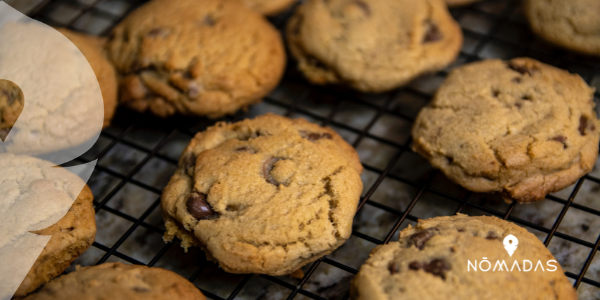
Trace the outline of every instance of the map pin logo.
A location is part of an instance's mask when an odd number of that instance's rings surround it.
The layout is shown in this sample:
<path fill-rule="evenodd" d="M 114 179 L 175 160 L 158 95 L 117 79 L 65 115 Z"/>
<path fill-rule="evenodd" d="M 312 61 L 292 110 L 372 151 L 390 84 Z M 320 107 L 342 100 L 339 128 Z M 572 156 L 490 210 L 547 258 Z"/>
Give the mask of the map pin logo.
<path fill-rule="evenodd" d="M 505 237 L 503 241 L 504 247 L 510 256 L 512 257 L 513 253 L 514 253 L 518 246 L 518 240 L 514 235 L 510 234 L 509 235 Z"/>

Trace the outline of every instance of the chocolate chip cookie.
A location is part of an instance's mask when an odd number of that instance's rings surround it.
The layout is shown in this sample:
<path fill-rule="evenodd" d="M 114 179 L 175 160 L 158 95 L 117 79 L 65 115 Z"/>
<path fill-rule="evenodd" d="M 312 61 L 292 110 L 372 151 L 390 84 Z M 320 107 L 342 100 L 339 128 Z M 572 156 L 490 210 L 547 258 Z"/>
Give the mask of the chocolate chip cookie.
<path fill-rule="evenodd" d="M 600 55 L 600 20 L 598 16 L 600 13 L 600 1 L 592 0 L 527 0 L 525 3 L 525 13 L 533 31 L 548 41 L 568 49 L 591 55 Z"/>
<path fill-rule="evenodd" d="M 0 71 L 0 78 L 14 83 L 16 87 L 4 84 L 0 93 L 0 111 L 2 115 L 0 123 L 0 136 L 5 142 L 0 144 L 0 152 L 7 152 L 32 155 L 43 154 L 70 148 L 69 153 L 61 152 L 62 157 L 52 160 L 58 164 L 69 161 L 88 150 L 92 146 L 100 132 L 104 121 L 102 94 L 96 77 L 86 58 L 68 39 L 51 27 L 38 22 L 12 22 L 8 21 L 0 27 Z"/>
<path fill-rule="evenodd" d="M 351 299 L 513 299 L 577 299 L 577 294 L 558 263 L 537 237 L 526 230 L 512 223 L 493 217 L 471 217 L 459 214 L 451 217 L 439 217 L 419 221 L 415 227 L 410 226 L 400 232 L 399 241 L 376 247 L 352 282 Z M 507 250 L 507 244 L 514 245 L 512 255 Z"/>
<path fill-rule="evenodd" d="M 297 59 L 299 70 L 312 82 L 318 84 L 344 84 L 365 92 L 382 92 L 405 84 L 421 74 L 442 69 L 455 60 L 462 45 L 462 31 L 449 13 L 443 0 L 424 0 L 420 1 L 406 0 L 393 1 L 377 0 L 308 0 L 299 6 L 287 24 L 287 40 L 292 55 Z"/>
<path fill-rule="evenodd" d="M 442 170 L 448 177 L 471 191 L 480 192 L 501 192 L 507 201 L 531 202 L 543 199 L 546 194 L 560 190 L 570 185 L 585 174 L 591 171 L 597 158 L 600 124 L 596 116 L 592 89 L 578 76 L 528 58 L 519 58 L 505 62 L 498 60 L 488 60 L 470 64 L 454 70 L 440 87 L 432 102 L 419 113 L 412 131 L 414 141 L 413 149 L 430 161 L 433 166 Z"/>
<path fill-rule="evenodd" d="M 3 142 L 21 113 L 24 105 L 24 96 L 20 88 L 14 83 L 8 80 L 0 79 L 0 138 Z"/>
<path fill-rule="evenodd" d="M 109 56 L 122 76 L 120 99 L 125 105 L 142 112 L 147 110 L 163 118 L 177 113 L 187 115 L 201 115 L 214 118 L 233 113 L 239 109 L 258 102 L 275 87 L 283 73 L 285 62 L 285 52 L 279 32 L 260 15 L 237 1 L 204 0 L 200 6 L 196 0 L 171 1 L 167 0 L 150 1 L 132 13 L 115 28 L 107 46 Z"/>
<path fill-rule="evenodd" d="M 3 220 L 12 220 L 10 224 L 3 224 L 4 228 L 18 234 L 7 239 L 4 235 L 0 238 L 0 247 L 6 249 L 19 239 L 18 228 L 43 228 L 32 233 L 45 236 L 52 236 L 23 280 L 15 294 L 16 297 L 25 296 L 53 278 L 59 275 L 80 255 L 90 247 L 94 240 L 96 231 L 95 214 L 92 202 L 93 198 L 91 191 L 79 177 L 65 169 L 56 167 L 52 163 L 31 157 L 8 154 L 0 154 L 0 193 L 3 198 L 0 204 L 2 211 L 1 215 Z M 56 213 L 63 217 L 57 222 L 44 229 L 42 225 L 47 216 L 42 215 L 54 209 L 48 206 L 52 203 L 67 203 L 63 212 Z M 21 255 L 21 253 L 8 253 L 2 252 L 3 255 Z M 21 218 L 28 217 L 27 223 Z M 61 211 L 62 207 L 53 207 Z M 21 234 L 25 234 L 26 230 L 22 230 Z"/>
<path fill-rule="evenodd" d="M 266 15 L 274 15 L 280 13 L 284 11 L 294 4 L 297 0 L 243 0 L 242 2 L 253 10 L 259 13 Z"/>
<path fill-rule="evenodd" d="M 271 114 L 230 124 L 219 123 L 194 137 L 181 156 L 178 169 L 163 192 L 161 204 L 167 230 L 163 239 L 170 241 L 176 236 L 182 240 L 181 247 L 200 246 L 209 259 L 217 262 L 225 271 L 233 273 L 257 273 L 275 275 L 288 274 L 336 249 L 350 236 L 353 219 L 362 190 L 361 173 L 362 167 L 354 149 L 332 130 L 300 119 L 293 120 Z"/>
<path fill-rule="evenodd" d="M 107 58 L 103 49 L 106 39 L 74 32 L 64 28 L 59 28 L 58 31 L 64 35 L 72 42 L 73 42 L 86 58 L 96 75 L 102 94 L 104 102 L 104 127 L 108 126 L 114 114 L 116 108 L 117 102 L 118 87 L 116 73 L 114 68 Z"/>
<path fill-rule="evenodd" d="M 205 300 L 204 295 L 189 281 L 175 273 L 164 269 L 137 265 L 127 265 L 120 263 L 105 263 L 100 265 L 80 268 L 76 271 L 60 277 L 45 285 L 40 291 L 25 298 L 27 300 L 93 300 L 100 299 L 123 300 L 169 300 L 173 299 L 190 300 Z"/>

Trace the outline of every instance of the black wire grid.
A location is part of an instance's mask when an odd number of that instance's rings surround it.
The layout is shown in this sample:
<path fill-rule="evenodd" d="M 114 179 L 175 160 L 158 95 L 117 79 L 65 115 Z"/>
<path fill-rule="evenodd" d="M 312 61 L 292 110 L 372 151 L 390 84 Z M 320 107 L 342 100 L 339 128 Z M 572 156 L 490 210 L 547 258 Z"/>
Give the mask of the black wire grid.
<path fill-rule="evenodd" d="M 565 272 L 577 289 L 584 283 L 597 292 L 600 285 L 597 276 L 585 276 L 600 245 L 600 236 L 594 235 L 596 241 L 562 233 L 558 230 L 569 209 L 576 209 L 600 218 L 600 209 L 576 203 L 575 199 L 584 183 L 600 184 L 600 178 L 590 174 L 578 181 L 566 196 L 549 195 L 543 205 L 559 205 L 558 214 L 549 226 L 512 213 L 520 207 L 514 203 L 510 205 L 480 198 L 487 197 L 468 192 L 452 184 L 438 184 L 447 181 L 440 172 L 431 169 L 421 173 L 409 169 L 416 164 L 428 165 L 410 150 L 410 127 L 418 110 L 430 100 L 436 88 L 451 68 L 470 62 L 486 58 L 508 59 L 513 57 L 528 56 L 581 75 L 590 84 L 600 86 L 600 60 L 580 56 L 551 46 L 538 39 L 529 31 L 518 0 L 489 0 L 470 6 L 450 10 L 463 28 L 465 43 L 456 63 L 448 69 L 419 79 L 407 87 L 379 95 L 367 95 L 332 87 L 319 87 L 308 84 L 290 63 L 280 86 L 260 104 L 246 112 L 240 112 L 223 120 L 236 121 L 268 111 L 294 117 L 300 116 L 335 129 L 359 150 L 369 143 L 385 150 L 383 154 L 366 151 L 361 156 L 367 176 L 363 174 L 365 189 L 358 208 L 357 218 L 369 219 L 371 211 L 380 210 L 391 216 L 391 226 L 378 236 L 361 232 L 355 225 L 352 238 L 365 240 L 375 246 L 397 238 L 397 231 L 425 216 L 414 215 L 413 210 L 426 195 L 437 197 L 453 208 L 448 214 L 461 212 L 476 215 L 493 215 L 516 223 L 536 233 L 548 247 L 555 236 L 565 243 L 583 247 L 588 254 L 578 268 Z M 166 244 L 159 240 L 164 231 L 160 216 L 160 193 L 176 166 L 179 153 L 192 136 L 215 122 L 207 119 L 175 117 L 165 120 L 119 108 L 111 127 L 104 130 L 94 148 L 78 159 L 77 163 L 98 159 L 99 163 L 89 183 L 95 194 L 95 208 L 98 216 L 110 216 L 110 220 L 125 220 L 127 225 L 112 235 L 114 239 L 104 242 L 101 237 L 104 229 L 99 223 L 97 240 L 89 250 L 96 252 L 93 263 L 120 261 L 151 266 L 168 266 L 168 260 L 186 259 L 186 271 L 180 273 L 198 286 L 207 297 L 214 299 L 234 299 L 253 287 L 257 280 L 285 291 L 272 299 L 348 299 L 348 278 L 335 294 L 325 292 L 336 284 L 316 290 L 304 287 L 321 264 L 347 272 L 350 279 L 357 272 L 360 264 L 351 264 L 335 260 L 334 253 L 303 268 L 304 275 L 299 278 L 228 274 L 220 270 L 197 249 L 184 255 L 177 242 Z M 76 30 L 105 36 L 128 13 L 146 1 L 141 0 L 20 0 L 8 2 L 33 18 L 53 26 L 64 26 Z M 372 198 L 385 181 L 390 179 L 412 188 L 411 200 L 399 209 Z M 137 239 L 139 229 L 144 229 L 143 239 L 150 234 L 160 247 L 151 256 L 141 259 L 120 249 L 131 239 Z M 143 209 L 133 212 L 112 203 L 127 186 L 145 198 Z M 395 137 L 377 130 L 382 121 L 394 119 L 397 125 Z M 216 292 L 215 284 L 205 285 L 197 280 L 205 281 L 218 276 L 228 287 L 226 292 Z M 290 12 L 269 19 L 277 27 L 282 29 Z M 360 125 L 353 121 L 352 112 L 369 112 L 360 115 Z M 151 178 L 155 172 L 162 173 L 162 179 Z M 265 292 L 260 292 L 255 298 L 267 299 Z M 361 253 L 364 260 L 370 248 Z M 124 200 L 135 201 L 126 195 Z"/>

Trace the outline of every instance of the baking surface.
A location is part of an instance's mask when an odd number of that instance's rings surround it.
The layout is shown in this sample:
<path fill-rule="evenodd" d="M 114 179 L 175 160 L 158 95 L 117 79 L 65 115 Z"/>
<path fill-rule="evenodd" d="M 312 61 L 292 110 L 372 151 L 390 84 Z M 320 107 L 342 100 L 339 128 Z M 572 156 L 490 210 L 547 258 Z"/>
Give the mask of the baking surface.
<path fill-rule="evenodd" d="M 365 186 L 360 208 L 355 218 L 353 235 L 343 246 L 322 260 L 304 267 L 305 278 L 227 274 L 206 259 L 199 249 L 191 249 L 186 255 L 177 243 L 165 244 L 162 239 L 164 229 L 159 204 L 160 193 L 175 170 L 179 155 L 193 135 L 215 122 L 205 119 L 176 117 L 164 120 L 119 108 L 111 127 L 104 130 L 96 145 L 74 164 L 99 159 L 99 164 L 88 183 L 94 192 L 98 232 L 93 246 L 74 263 L 88 265 L 109 261 L 146 264 L 171 270 L 189 279 L 211 299 L 346 299 L 350 281 L 374 246 L 397 238 L 397 232 L 418 219 L 460 213 L 472 215 L 493 215 L 513 221 L 533 233 L 545 243 L 566 271 L 569 278 L 577 287 L 580 299 L 600 299 L 600 257 L 589 256 L 598 249 L 600 230 L 600 160 L 594 171 L 572 186 L 550 196 L 544 201 L 527 205 L 508 205 L 496 196 L 471 193 L 452 183 L 423 159 L 410 150 L 410 128 L 417 113 L 429 100 L 450 69 L 469 62 L 487 58 L 509 58 L 527 56 L 581 75 L 591 85 L 600 90 L 600 59 L 580 56 L 554 47 L 531 34 L 517 0 L 489 0 L 467 7 L 450 9 L 463 28 L 465 40 L 460 57 L 448 70 L 419 78 L 406 87 L 379 95 L 367 95 L 329 87 L 316 87 L 308 84 L 290 63 L 282 83 L 260 104 L 223 120 L 233 121 L 269 112 L 303 118 L 333 128 L 356 148 L 365 167 L 362 177 Z M 93 34 L 104 34 L 129 11 L 145 1 L 138 0 L 6 0 L 8 4 L 50 25 L 63 26 Z M 269 19 L 281 29 L 287 17 L 286 13 Z M 600 100 L 598 91 L 594 100 Z"/>

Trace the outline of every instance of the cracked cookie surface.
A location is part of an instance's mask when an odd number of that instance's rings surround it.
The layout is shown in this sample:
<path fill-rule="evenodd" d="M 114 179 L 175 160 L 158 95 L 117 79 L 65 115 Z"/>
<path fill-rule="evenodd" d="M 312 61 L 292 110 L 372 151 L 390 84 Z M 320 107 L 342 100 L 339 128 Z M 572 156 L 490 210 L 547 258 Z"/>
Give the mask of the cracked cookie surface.
<path fill-rule="evenodd" d="M 482 216 L 471 217 L 459 214 L 451 217 L 438 217 L 419 221 L 415 227 L 410 226 L 399 233 L 399 241 L 376 247 L 352 282 L 351 299 L 462 299 L 577 299 L 576 293 L 561 267 L 556 262 L 550 263 L 556 267 L 548 266 L 548 261 L 556 259 L 538 238 L 524 229 L 512 223 L 494 217 Z M 518 246 L 511 257 L 507 252 L 502 242 L 510 233 L 517 238 Z M 490 269 L 486 272 L 480 270 L 468 269 L 468 262 L 477 264 L 483 260 L 487 260 L 492 264 Z M 520 271 L 513 264 L 517 261 L 523 271 L 529 267 L 523 260 L 534 262 L 530 272 Z M 492 271 L 497 261 L 504 262 L 508 265 L 501 270 Z M 544 271 L 537 264 L 538 260 L 542 262 Z M 483 269 L 487 268 L 487 263 L 482 263 Z M 513 267 L 513 271 L 506 270 Z"/>
<path fill-rule="evenodd" d="M 600 56 L 600 20 L 598 16 L 600 13 L 600 1 L 594 0 L 529 0 L 525 2 L 525 13 L 534 32 L 549 41 L 565 48 L 591 55 Z"/>
<path fill-rule="evenodd" d="M 132 13 L 115 28 L 107 46 L 109 56 L 122 76 L 120 101 L 138 111 L 150 111 L 156 115 L 166 117 L 177 113 L 187 115 L 202 115 L 214 118 L 233 113 L 239 109 L 258 102 L 275 87 L 283 73 L 285 65 L 285 52 L 279 32 L 263 17 L 237 1 L 205 0 L 200 6 L 196 0 L 160 0 L 147 3 Z"/>
<path fill-rule="evenodd" d="M 80 50 L 87 60 L 94 71 L 96 76 L 102 93 L 104 105 L 104 127 L 109 125 L 115 111 L 117 103 L 118 86 L 117 81 L 116 72 L 112 64 L 109 62 L 103 49 L 106 39 L 71 31 L 65 28 L 56 29 L 68 38 Z"/>
<path fill-rule="evenodd" d="M 99 300 L 103 299 L 126 300 L 136 300 L 140 299 L 149 300 L 168 300 L 172 299 L 191 300 L 205 300 L 204 295 L 188 280 L 173 272 L 159 268 L 136 265 L 127 265 L 120 263 L 105 263 L 100 265 L 80 268 L 76 271 L 60 277 L 47 284 L 38 292 L 29 296 L 25 300 Z"/>
<path fill-rule="evenodd" d="M 318 84 L 345 84 L 362 91 L 371 92 L 379 92 L 392 89 L 405 84 L 421 74 L 442 69 L 455 60 L 462 45 L 462 31 L 449 13 L 443 0 L 424 0 L 420 1 L 406 0 L 395 1 L 375 0 L 308 0 L 299 6 L 288 22 L 286 35 L 291 53 L 298 62 L 298 67 L 311 82 Z"/>
<path fill-rule="evenodd" d="M 11 225 L 6 227 L 11 233 L 22 232 L 19 227 L 36 229 L 42 226 L 42 230 L 30 231 L 39 235 L 52 236 L 23 280 L 15 294 L 16 298 L 25 296 L 53 278 L 59 275 L 78 257 L 90 247 L 94 240 L 96 231 L 95 214 L 93 206 L 93 196 L 91 191 L 79 177 L 72 173 L 49 162 L 36 158 L 25 156 L 16 156 L 12 154 L 0 154 L 0 193 L 4 197 L 0 203 L 3 220 L 12 220 Z M 44 228 L 48 222 L 41 218 L 52 216 L 51 212 L 58 210 L 56 214 L 64 215 L 59 221 Z M 3 236 L 0 239 L 1 248 L 12 244 L 8 241 L 18 240 L 18 236 Z M 48 203 L 73 203 L 70 207 L 56 206 Z M 19 219 L 24 217 L 28 217 L 27 222 Z M 69 210 L 64 214 L 65 209 Z"/>
<path fill-rule="evenodd" d="M 529 202 L 541 200 L 549 193 L 561 190 L 592 170 L 597 157 L 600 125 L 594 109 L 593 90 L 578 76 L 528 58 L 520 58 L 509 61 L 489 60 L 470 64 L 454 70 L 439 89 L 431 103 L 420 112 L 413 127 L 413 149 L 430 161 L 433 166 L 442 170 L 448 177 L 471 191 L 480 192 L 501 192 L 506 200 Z"/>
<path fill-rule="evenodd" d="M 288 274 L 336 249 L 350 236 L 353 219 L 362 190 L 360 175 L 362 167 L 354 149 L 332 130 L 300 119 L 293 120 L 272 114 L 229 124 L 220 122 L 195 136 L 182 154 L 177 171 L 163 192 L 161 205 L 166 226 L 165 240 L 169 241 L 176 236 L 182 240 L 182 247 L 199 246 L 204 250 L 208 258 L 217 262 L 225 271 L 235 273 L 257 273 L 275 275 Z"/>

